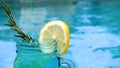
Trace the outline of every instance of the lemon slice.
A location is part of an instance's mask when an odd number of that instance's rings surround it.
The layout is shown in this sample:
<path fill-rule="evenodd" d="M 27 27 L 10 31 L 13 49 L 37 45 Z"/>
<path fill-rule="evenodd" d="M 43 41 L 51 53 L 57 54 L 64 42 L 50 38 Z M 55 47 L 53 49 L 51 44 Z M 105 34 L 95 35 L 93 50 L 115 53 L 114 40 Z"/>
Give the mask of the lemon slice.
<path fill-rule="evenodd" d="M 68 25 L 64 22 L 59 20 L 53 20 L 49 22 L 48 22 L 42 29 L 39 36 L 39 41 L 40 43 L 44 43 L 46 45 L 41 46 L 41 48 L 42 52 L 47 53 L 53 52 L 55 48 L 55 46 L 50 46 L 54 44 L 55 44 L 56 41 L 57 48 L 57 52 L 59 56 L 64 55 L 67 51 L 69 46 L 69 42 L 70 36 L 69 29 Z"/>

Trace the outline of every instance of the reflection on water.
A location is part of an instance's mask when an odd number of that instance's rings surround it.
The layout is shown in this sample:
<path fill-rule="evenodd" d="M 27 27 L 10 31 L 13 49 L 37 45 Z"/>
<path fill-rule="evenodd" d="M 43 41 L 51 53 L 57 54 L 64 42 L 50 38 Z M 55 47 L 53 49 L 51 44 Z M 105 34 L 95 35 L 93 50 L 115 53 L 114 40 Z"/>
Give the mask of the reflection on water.
<path fill-rule="evenodd" d="M 58 4 L 56 4 L 55 0 L 50 2 L 33 2 L 32 0 L 24 2 L 23 0 L 19 1 L 21 2 L 16 2 L 17 4 L 16 8 L 13 6 L 12 10 L 16 19 L 17 22 L 22 29 L 27 33 L 32 34 L 33 37 L 37 39 L 39 32 L 39 31 L 46 22 L 52 19 L 60 19 L 66 21 L 70 27 L 70 46 L 69 50 L 66 55 L 62 56 L 64 58 L 72 60 L 73 62 L 76 66 L 76 68 L 120 68 L 120 64 L 119 66 L 120 60 L 120 44 L 119 39 L 120 41 L 120 35 L 119 37 L 120 31 L 119 32 L 120 27 L 120 23 L 119 25 L 120 20 L 120 16 L 119 11 L 120 13 L 120 8 L 119 1 L 115 1 L 113 0 L 109 1 L 109 0 L 104 1 L 104 0 L 99 1 L 95 0 L 86 0 L 76 1 L 70 0 L 70 2 L 69 2 L 66 0 L 65 2 L 61 1 L 60 0 Z M 4 26 L 3 24 L 7 22 L 7 18 L 4 13 L 2 9 L 0 9 L 1 12 L 0 15 L 1 20 L 0 27 L 0 68 L 13 68 L 13 62 L 15 55 L 16 57 L 15 48 L 16 50 L 15 44 L 16 44 L 13 38 L 13 35 L 16 34 L 9 29 L 9 28 Z M 9 32 L 9 36 L 8 34 Z"/>
<path fill-rule="evenodd" d="M 119 44 L 120 37 L 119 37 L 116 35 L 108 32 L 106 28 L 99 26 L 80 26 L 82 27 L 77 27 L 75 28 L 79 30 L 78 31 L 77 33 L 73 33 L 73 35 L 71 32 L 71 45 L 70 49 L 72 56 L 73 61 L 76 62 L 76 66 L 84 68 L 84 67 L 87 68 L 108 68 L 112 67 L 116 68 L 117 67 L 119 68 L 120 67 L 119 65 L 120 61 L 119 57 L 120 59 L 120 53 L 119 55 L 120 50 L 119 46 L 120 42 Z"/>
<path fill-rule="evenodd" d="M 107 47 L 97 48 L 93 51 L 103 50 L 101 51 L 108 51 L 112 54 L 112 58 L 115 59 L 120 58 L 120 53 L 119 55 L 120 49 L 120 44 L 119 46 L 113 47 Z"/>

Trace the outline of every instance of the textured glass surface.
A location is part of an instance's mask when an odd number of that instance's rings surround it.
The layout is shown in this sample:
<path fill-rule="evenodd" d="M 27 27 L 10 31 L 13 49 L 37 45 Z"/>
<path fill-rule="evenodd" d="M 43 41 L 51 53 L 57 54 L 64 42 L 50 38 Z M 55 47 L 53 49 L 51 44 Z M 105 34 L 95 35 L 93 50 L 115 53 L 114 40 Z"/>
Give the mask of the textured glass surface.
<path fill-rule="evenodd" d="M 14 61 L 14 68 L 59 68 L 59 65 L 56 53 L 47 54 L 43 53 L 41 53 L 39 48 L 37 47 L 27 47 L 31 45 L 30 43 L 23 43 L 21 44 L 17 44 L 17 55 L 15 60 Z"/>

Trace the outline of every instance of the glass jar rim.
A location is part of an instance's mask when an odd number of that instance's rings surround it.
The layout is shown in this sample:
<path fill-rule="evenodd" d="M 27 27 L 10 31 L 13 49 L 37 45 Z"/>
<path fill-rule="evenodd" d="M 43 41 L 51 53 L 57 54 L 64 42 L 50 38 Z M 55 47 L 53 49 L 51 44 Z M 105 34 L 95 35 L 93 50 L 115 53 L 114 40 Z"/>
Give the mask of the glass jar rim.
<path fill-rule="evenodd" d="M 33 47 L 33 45 L 38 45 L 39 46 L 41 44 L 37 44 L 28 42 L 21 41 L 23 42 L 17 42 L 16 46 L 17 48 L 26 49 L 41 49 L 38 47 Z"/>

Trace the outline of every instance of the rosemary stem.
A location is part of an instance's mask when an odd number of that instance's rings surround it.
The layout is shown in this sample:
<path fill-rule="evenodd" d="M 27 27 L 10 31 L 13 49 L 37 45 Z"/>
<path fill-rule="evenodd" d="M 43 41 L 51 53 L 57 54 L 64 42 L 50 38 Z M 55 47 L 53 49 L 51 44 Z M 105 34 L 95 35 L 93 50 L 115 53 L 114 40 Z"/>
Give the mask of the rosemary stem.
<path fill-rule="evenodd" d="M 17 32 L 19 34 L 14 36 L 17 37 L 18 37 L 25 41 L 26 41 L 30 42 L 32 39 L 33 38 L 29 35 L 28 35 L 21 30 L 16 23 L 11 11 L 11 10 L 7 2 L 8 1 L 2 0 L 2 8 L 3 8 L 5 12 L 8 17 L 9 20 L 7 21 L 9 22 L 4 25 L 11 27 L 12 29 L 13 30 Z"/>

